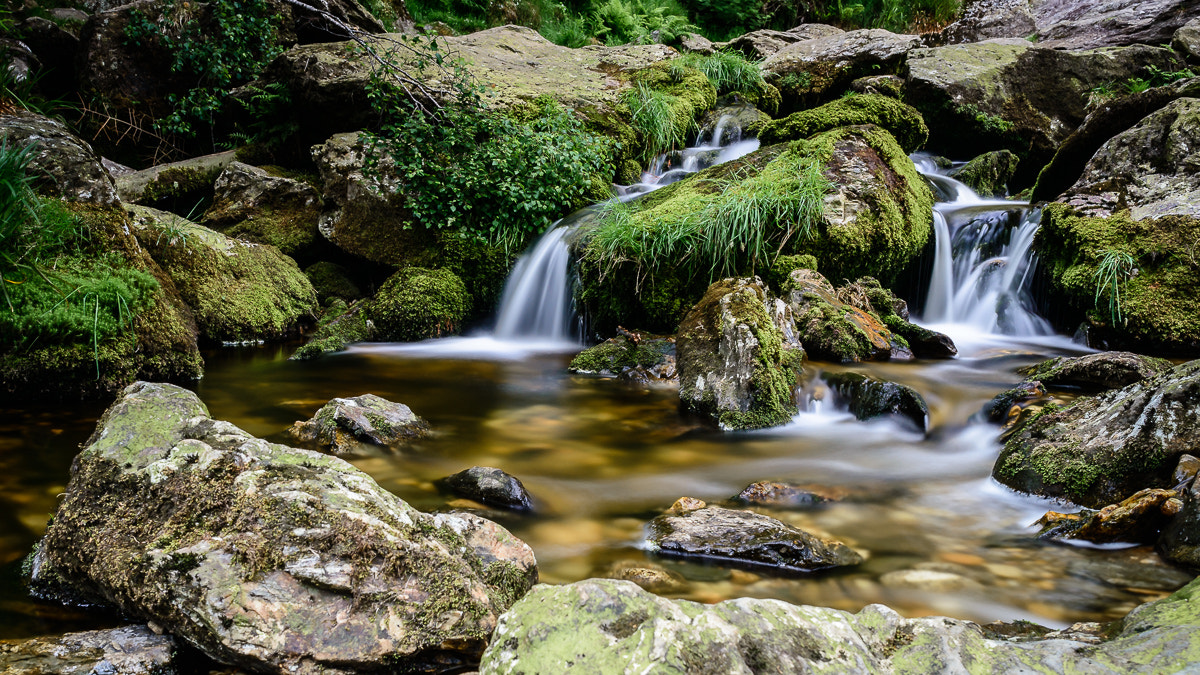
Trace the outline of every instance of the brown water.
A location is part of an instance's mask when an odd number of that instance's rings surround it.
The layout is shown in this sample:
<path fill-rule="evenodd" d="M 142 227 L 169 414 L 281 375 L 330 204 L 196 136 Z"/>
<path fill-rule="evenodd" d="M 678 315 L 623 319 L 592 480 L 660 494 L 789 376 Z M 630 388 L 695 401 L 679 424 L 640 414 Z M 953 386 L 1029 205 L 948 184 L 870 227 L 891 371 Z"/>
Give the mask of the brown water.
<path fill-rule="evenodd" d="M 432 510 L 461 504 L 438 492 L 432 481 L 473 465 L 497 466 L 520 478 L 539 503 L 540 516 L 498 518 L 536 551 L 543 582 L 563 583 L 598 575 L 613 563 L 651 561 L 683 575 L 688 585 L 675 596 L 708 602 L 746 595 L 855 610 L 880 601 L 909 616 L 941 614 L 981 621 L 1022 618 L 1053 626 L 1120 617 L 1134 606 L 1186 584 L 1192 575 L 1165 565 L 1146 547 L 1099 549 L 1040 542 L 1028 525 L 1053 504 L 1013 493 L 989 480 L 990 468 L 999 450 L 996 427 L 968 422 L 985 401 L 1018 380 L 1017 367 L 1064 351 L 1061 347 L 979 346 L 974 357 L 936 363 L 864 365 L 855 369 L 915 386 L 931 404 L 929 437 L 892 422 L 859 423 L 833 411 L 801 415 L 792 426 L 765 432 L 731 434 L 705 429 L 679 415 L 675 388 L 634 390 L 612 380 L 566 374 L 567 354 L 542 354 L 511 360 L 470 359 L 401 353 L 388 346 L 371 346 L 312 362 L 288 362 L 283 347 L 231 349 L 207 355 L 207 375 L 196 389 L 214 417 L 229 420 L 254 434 L 271 437 L 334 397 L 372 393 L 409 405 L 438 431 L 436 436 L 403 455 L 360 458 L 353 462 L 417 508 Z M 644 523 L 684 495 L 720 503 L 759 479 L 793 481 L 844 490 L 847 499 L 815 511 L 763 511 L 805 529 L 843 540 L 868 558 L 861 566 L 843 571 L 786 577 L 651 558 L 643 549 Z M 19 584 L 18 564 L 42 531 L 67 478 L 71 458 L 89 434 L 104 404 L 0 410 L 0 562 L 6 563 L 0 586 L 0 638 L 105 624 L 114 618 L 30 601 Z"/>

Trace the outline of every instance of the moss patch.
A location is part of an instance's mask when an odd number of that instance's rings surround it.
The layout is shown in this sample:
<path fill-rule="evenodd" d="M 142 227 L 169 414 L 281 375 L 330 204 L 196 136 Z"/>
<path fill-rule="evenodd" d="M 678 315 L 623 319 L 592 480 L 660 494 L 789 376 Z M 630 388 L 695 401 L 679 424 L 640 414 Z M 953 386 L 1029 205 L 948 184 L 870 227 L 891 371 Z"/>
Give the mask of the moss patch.
<path fill-rule="evenodd" d="M 870 94 L 845 97 L 813 109 L 796 112 L 783 119 L 768 121 L 752 125 L 747 132 L 758 136 L 763 144 L 772 144 L 811 137 L 818 133 L 853 125 L 873 124 L 885 129 L 893 135 L 906 155 L 923 147 L 929 136 L 929 131 L 921 115 L 916 109 L 890 97 Z"/>
<path fill-rule="evenodd" d="M 440 337 L 457 333 L 470 307 L 470 298 L 462 281 L 450 270 L 409 267 L 399 271 L 387 280 L 366 309 L 377 330 L 377 339 L 409 341 Z"/>

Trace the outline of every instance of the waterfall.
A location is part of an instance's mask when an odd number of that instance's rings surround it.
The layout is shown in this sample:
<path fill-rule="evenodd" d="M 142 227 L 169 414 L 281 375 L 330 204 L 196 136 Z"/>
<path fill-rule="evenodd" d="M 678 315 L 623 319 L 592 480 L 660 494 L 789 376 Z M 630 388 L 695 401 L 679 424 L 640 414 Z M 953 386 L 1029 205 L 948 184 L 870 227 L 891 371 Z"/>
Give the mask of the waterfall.
<path fill-rule="evenodd" d="M 914 160 L 918 169 L 932 184 L 938 201 L 934 207 L 935 257 L 923 319 L 927 323 L 964 325 L 979 332 L 1024 337 L 1052 335 L 1050 323 L 1035 313 L 1029 287 L 1036 261 L 1032 253 L 1032 242 L 1040 223 L 1040 212 L 1025 202 L 982 198 L 964 184 L 944 174 L 927 157 L 915 156 Z"/>

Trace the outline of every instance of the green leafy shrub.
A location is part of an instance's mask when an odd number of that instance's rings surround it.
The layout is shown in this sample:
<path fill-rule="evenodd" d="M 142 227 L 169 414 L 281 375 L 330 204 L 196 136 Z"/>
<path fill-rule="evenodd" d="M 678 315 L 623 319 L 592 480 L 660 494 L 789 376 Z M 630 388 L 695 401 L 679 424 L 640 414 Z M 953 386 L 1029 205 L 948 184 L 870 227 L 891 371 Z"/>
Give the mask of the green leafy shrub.
<path fill-rule="evenodd" d="M 696 26 L 689 23 L 686 12 L 676 0 L 607 0 L 595 8 L 596 37 L 611 45 L 654 43 L 670 43 L 676 41 L 683 33 L 698 30 Z"/>
<path fill-rule="evenodd" d="M 764 4 L 758 0 L 684 0 L 687 8 L 704 34 L 713 40 L 725 41 L 762 27 L 764 23 Z"/>

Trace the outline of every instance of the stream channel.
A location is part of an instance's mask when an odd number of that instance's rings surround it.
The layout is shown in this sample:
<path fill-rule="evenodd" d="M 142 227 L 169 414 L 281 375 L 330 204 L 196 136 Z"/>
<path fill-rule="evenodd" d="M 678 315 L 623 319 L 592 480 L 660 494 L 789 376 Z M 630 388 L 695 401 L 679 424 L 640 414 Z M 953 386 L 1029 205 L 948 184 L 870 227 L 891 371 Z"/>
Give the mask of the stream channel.
<path fill-rule="evenodd" d="M 206 352 L 206 376 L 194 387 L 213 415 L 274 441 L 292 422 L 307 418 L 331 398 L 371 393 L 410 405 L 438 434 L 403 454 L 357 458 L 352 462 L 420 510 L 439 510 L 463 505 L 437 491 L 433 481 L 473 465 L 496 466 L 520 478 L 537 501 L 538 515 L 518 517 L 491 514 L 536 551 L 542 582 L 565 583 L 603 574 L 614 565 L 653 562 L 681 575 L 683 582 L 670 595 L 709 603 L 744 595 L 856 611 L 871 603 L 884 603 L 909 616 L 939 614 L 979 621 L 1026 619 L 1052 627 L 1113 619 L 1190 581 L 1191 575 L 1166 565 L 1146 546 L 1076 546 L 1038 540 L 1032 523 L 1048 509 L 1072 509 L 1010 491 L 989 478 L 999 448 L 998 427 L 973 419 L 987 400 L 1022 379 L 1014 370 L 1049 357 L 1086 352 L 1034 313 L 1026 289 L 1034 263 L 1028 252 L 1039 214 L 1020 202 L 982 199 L 916 156 L 939 197 L 935 215 L 937 249 L 922 323 L 952 336 L 960 351 L 955 360 L 851 364 L 805 363 L 809 377 L 821 370 L 854 370 L 913 386 L 931 407 L 928 434 L 887 419 L 860 423 L 831 400 L 803 400 L 803 411 L 787 426 L 759 432 L 729 433 L 703 428 L 681 416 L 675 387 L 631 388 L 613 379 L 568 374 L 565 366 L 582 347 L 570 304 L 564 226 L 553 231 L 517 266 L 493 334 L 412 344 L 367 344 L 311 362 L 287 361 L 296 345 L 228 348 Z M 30 599 L 20 580 L 20 563 L 42 533 L 65 485 L 72 459 L 107 402 L 0 408 L 0 639 L 119 624 L 121 618 Z M 868 559 L 860 566 L 802 576 L 785 576 L 658 559 L 644 548 L 644 525 L 681 496 L 722 503 L 761 479 L 810 484 L 845 496 L 816 510 L 765 512 L 806 530 L 845 541 Z M 718 128 L 706 144 L 671 160 L 675 168 L 625 190 L 625 199 L 713 162 L 751 152 L 758 144 Z"/>

